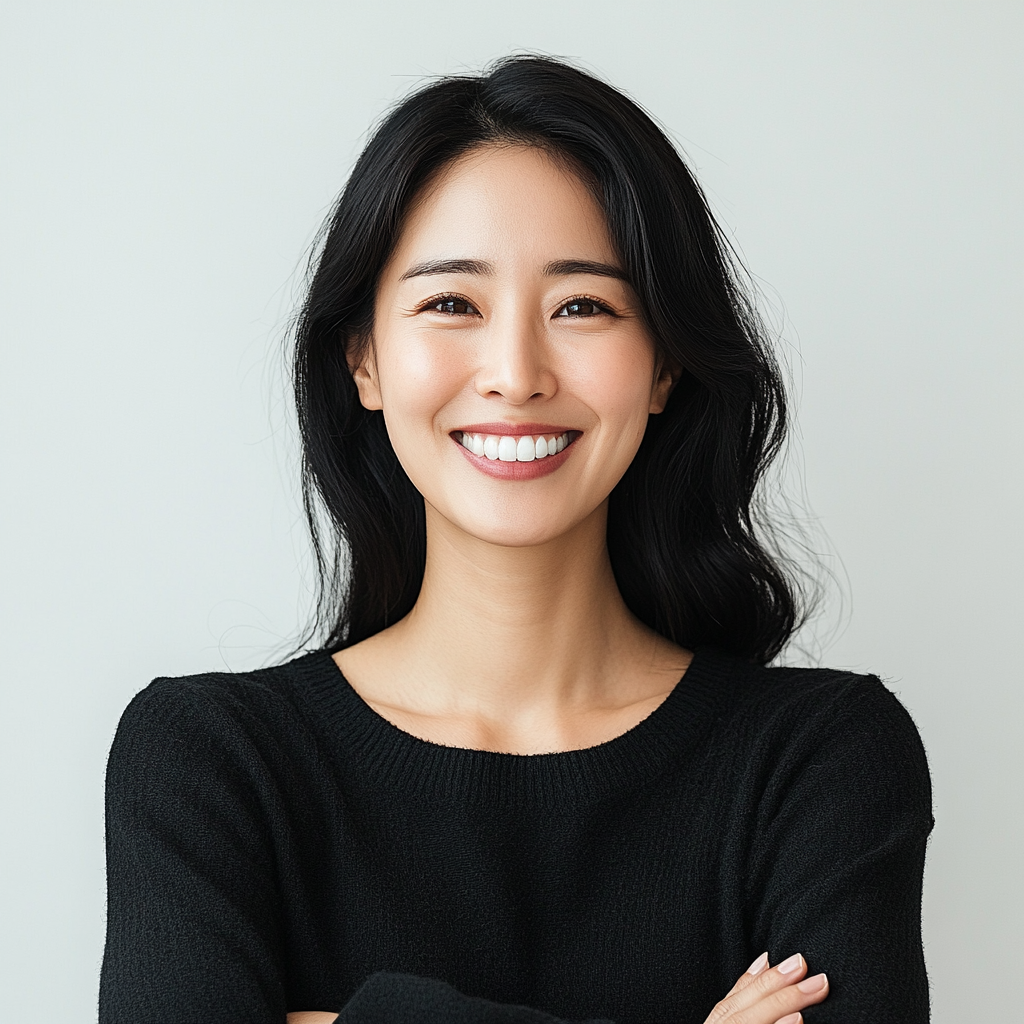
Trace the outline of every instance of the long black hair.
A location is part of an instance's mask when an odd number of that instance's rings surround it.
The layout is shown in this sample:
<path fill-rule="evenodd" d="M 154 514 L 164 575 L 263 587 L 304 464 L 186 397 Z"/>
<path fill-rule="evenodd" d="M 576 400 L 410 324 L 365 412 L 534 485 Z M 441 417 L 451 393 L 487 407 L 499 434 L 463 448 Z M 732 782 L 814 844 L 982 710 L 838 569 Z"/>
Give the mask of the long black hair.
<path fill-rule="evenodd" d="M 640 620 L 681 646 L 711 645 L 763 664 L 778 655 L 800 621 L 795 583 L 761 540 L 756 516 L 758 484 L 783 443 L 787 421 L 784 387 L 761 321 L 739 282 L 730 251 L 697 183 L 670 141 L 646 113 L 624 94 L 577 68 L 547 57 L 517 56 L 499 61 L 483 75 L 441 78 L 404 99 L 380 124 L 361 155 L 324 229 L 295 331 L 294 388 L 303 448 L 303 495 L 321 580 L 314 630 L 327 650 L 338 650 L 365 639 L 401 618 L 412 608 L 422 584 L 426 552 L 425 506 L 390 445 L 381 412 L 363 409 L 348 367 L 345 350 L 370 334 L 377 282 L 397 240 L 405 211 L 428 179 L 461 154 L 489 142 L 537 145 L 579 167 L 604 209 L 616 245 L 659 353 L 683 371 L 663 413 L 651 417 L 636 457 L 610 496 L 607 542 L 617 584 L 627 605 Z"/>

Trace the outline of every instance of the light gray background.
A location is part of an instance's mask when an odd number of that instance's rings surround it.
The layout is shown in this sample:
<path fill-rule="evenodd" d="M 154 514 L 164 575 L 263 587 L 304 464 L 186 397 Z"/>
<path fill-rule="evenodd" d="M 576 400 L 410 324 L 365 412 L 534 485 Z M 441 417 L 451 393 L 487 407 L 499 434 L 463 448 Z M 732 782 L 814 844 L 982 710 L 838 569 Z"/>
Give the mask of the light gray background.
<path fill-rule="evenodd" d="M 682 144 L 765 293 L 800 395 L 800 444 L 794 470 L 842 562 L 831 561 L 847 593 L 818 629 L 842 628 L 824 660 L 884 674 L 918 721 L 932 764 L 937 822 L 927 865 L 924 922 L 936 1022 L 1018 1018 L 1017 974 L 1022 964 L 1021 669 L 1022 109 L 1024 6 L 1016 2 L 681 3 L 611 2 L 421 3 L 38 3 L 7 2 L 0 27 L 2 438 L 2 765 L 0 955 L 4 1020 L 27 1020 L 37 1008 L 67 1021 L 92 1019 L 103 934 L 102 778 L 107 750 L 122 707 L 153 675 L 262 664 L 295 635 L 309 599 L 309 572 L 296 494 L 294 440 L 280 350 L 304 252 L 375 118 L 427 74 L 471 68 L 523 47 L 574 57 L 641 100 Z"/>

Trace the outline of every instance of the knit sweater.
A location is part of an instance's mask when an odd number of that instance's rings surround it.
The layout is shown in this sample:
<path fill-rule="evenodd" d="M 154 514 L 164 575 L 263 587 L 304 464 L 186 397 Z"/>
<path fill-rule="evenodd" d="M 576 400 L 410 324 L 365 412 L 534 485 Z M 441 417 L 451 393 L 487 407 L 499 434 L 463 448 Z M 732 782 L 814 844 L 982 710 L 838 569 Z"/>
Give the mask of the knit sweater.
<path fill-rule="evenodd" d="M 107 772 L 108 926 L 100 989 L 100 1024 L 284 1024 L 285 1012 L 306 1009 L 341 1011 L 341 1023 L 456 1021 L 467 1023 L 603 1019 L 620 1023 L 700 1024 L 762 949 L 776 962 L 797 951 L 830 979 L 829 998 L 804 1012 L 807 1024 L 919 1024 L 928 1020 L 928 993 L 919 927 L 925 843 L 932 826 L 930 784 L 923 747 L 913 722 L 897 698 L 874 677 L 814 669 L 762 668 L 701 648 L 681 680 L 649 717 L 615 739 L 587 749 L 527 756 L 449 747 L 416 738 L 388 722 L 360 698 L 324 650 L 257 672 L 157 679 L 131 701 L 116 732 Z"/>

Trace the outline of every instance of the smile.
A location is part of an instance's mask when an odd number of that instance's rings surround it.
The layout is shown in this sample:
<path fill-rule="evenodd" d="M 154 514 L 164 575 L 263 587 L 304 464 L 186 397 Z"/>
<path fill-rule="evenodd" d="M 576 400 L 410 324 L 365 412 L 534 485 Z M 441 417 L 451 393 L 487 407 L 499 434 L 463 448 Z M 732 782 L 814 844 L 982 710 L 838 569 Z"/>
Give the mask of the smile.
<path fill-rule="evenodd" d="M 530 435 L 514 436 L 464 432 L 458 431 L 452 435 L 464 448 L 475 456 L 492 461 L 528 463 L 561 453 L 580 434 L 576 431 L 566 431 L 557 435 Z"/>

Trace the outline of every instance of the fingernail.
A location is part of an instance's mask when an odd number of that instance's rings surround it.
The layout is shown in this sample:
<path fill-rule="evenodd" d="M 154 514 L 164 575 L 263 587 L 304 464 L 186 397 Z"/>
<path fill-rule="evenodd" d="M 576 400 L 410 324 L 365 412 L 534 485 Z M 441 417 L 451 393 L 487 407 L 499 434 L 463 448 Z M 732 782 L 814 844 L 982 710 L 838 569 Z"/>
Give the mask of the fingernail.
<path fill-rule="evenodd" d="M 746 973 L 753 976 L 756 976 L 764 970 L 768 963 L 768 953 L 764 952 L 751 964 Z"/>
<path fill-rule="evenodd" d="M 801 954 L 794 954 L 778 965 L 778 971 L 783 975 L 795 972 L 799 969 L 803 961 Z"/>
<path fill-rule="evenodd" d="M 797 1012 L 785 1016 L 777 1021 L 776 1024 L 800 1024 L 801 1018 L 801 1013 Z"/>
<path fill-rule="evenodd" d="M 827 978 L 826 974 L 822 973 L 806 979 L 798 983 L 796 987 L 802 992 L 807 993 L 813 993 L 822 990 L 827 984 Z"/>

